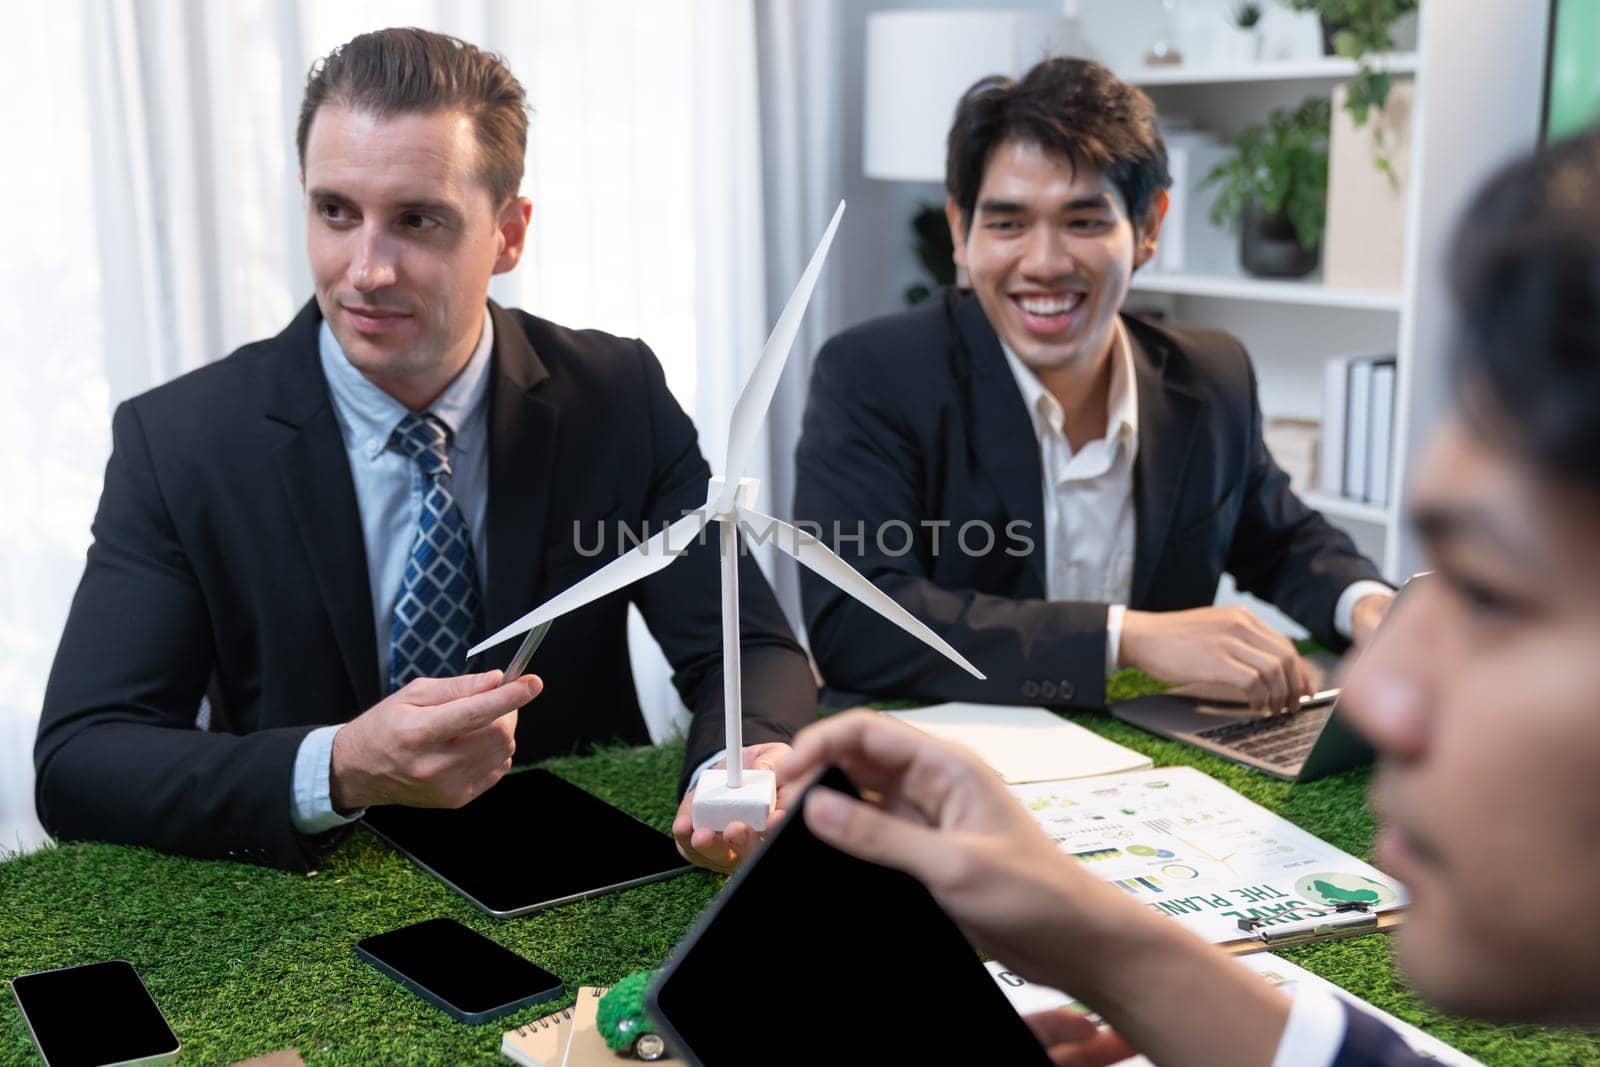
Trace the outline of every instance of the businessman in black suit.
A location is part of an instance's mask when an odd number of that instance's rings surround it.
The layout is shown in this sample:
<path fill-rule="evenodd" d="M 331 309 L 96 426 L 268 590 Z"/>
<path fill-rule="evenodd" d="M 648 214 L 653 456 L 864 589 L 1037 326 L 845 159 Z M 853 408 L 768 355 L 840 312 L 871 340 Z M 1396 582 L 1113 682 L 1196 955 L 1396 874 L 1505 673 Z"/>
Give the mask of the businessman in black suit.
<path fill-rule="evenodd" d="M 1600 913 L 1593 905 L 1600 850 L 1576 847 L 1600 821 L 1600 581 L 1600 331 L 1600 129 L 1591 129 L 1508 164 L 1466 205 L 1441 264 L 1448 264 L 1454 393 L 1417 464 L 1406 504 L 1433 576 L 1413 586 L 1345 677 L 1340 710 L 1378 753 L 1370 804 L 1380 824 L 1372 861 L 1408 888 L 1410 901 L 1392 948 L 1405 981 L 1438 1012 L 1497 1020 L 1600 1029 Z M 1029 1017 L 1055 1064 L 1119 1063 L 1136 1049 L 1162 1065 L 1332 1064 L 1341 1067 L 1418 1067 L 1438 1061 L 1410 1050 L 1407 1038 L 1315 986 L 1273 987 L 1061 849 L 976 756 L 883 716 L 856 713 L 830 718 L 802 733 L 785 764 L 797 776 L 840 765 L 873 796 L 864 804 L 822 788 L 808 795 L 803 818 L 824 842 L 863 859 L 903 870 L 922 881 L 978 948 L 1029 981 L 1069 990 L 1115 1030 L 1101 1030 L 1078 1009 Z"/>
<path fill-rule="evenodd" d="M 281 334 L 121 405 L 90 553 L 50 678 L 35 751 L 39 816 L 57 836 L 131 842 L 177 852 L 306 868 L 368 804 L 458 807 L 496 782 L 512 764 L 567 751 L 582 741 L 647 741 L 627 664 L 626 606 L 636 603 L 674 668 L 676 685 L 692 712 L 676 836 L 685 855 L 708 866 L 726 866 L 755 839 L 747 827 L 692 832 L 688 815 L 693 779 L 723 748 L 718 548 L 709 538 L 652 578 L 559 620 L 526 678 L 466 672 L 465 649 L 618 554 L 616 523 L 655 528 L 704 503 L 708 474 L 690 421 L 668 393 L 660 366 L 644 343 L 559 326 L 487 301 L 488 279 L 518 264 L 532 209 L 518 193 L 527 128 L 521 87 L 497 59 L 457 40 L 408 29 L 358 36 L 312 71 L 298 135 L 315 296 Z M 740 576 L 747 764 L 771 765 L 795 730 L 816 716 L 811 671 L 760 574 L 747 560 Z"/>
<path fill-rule="evenodd" d="M 801 576 L 811 646 L 828 685 L 849 696 L 1093 706 L 1103 703 L 1107 675 L 1131 665 L 1168 682 L 1223 685 L 1263 707 L 1285 708 L 1311 686 L 1290 642 L 1242 607 L 1211 607 L 1223 570 L 1336 648 L 1370 633 L 1392 593 L 1347 537 L 1298 500 L 1263 444 L 1255 377 L 1240 343 L 1217 331 L 1161 325 L 1121 313 L 1133 271 L 1153 255 L 1167 204 L 1165 155 L 1149 98 L 1090 61 L 1044 61 L 1020 82 L 986 78 L 962 98 L 949 138 L 946 209 L 958 263 L 973 288 L 852 329 L 831 340 L 818 355 L 797 460 L 796 518 L 815 523 L 846 558 L 979 666 L 988 682 L 964 677 L 909 640 L 872 629 L 867 614 L 824 582 Z"/>

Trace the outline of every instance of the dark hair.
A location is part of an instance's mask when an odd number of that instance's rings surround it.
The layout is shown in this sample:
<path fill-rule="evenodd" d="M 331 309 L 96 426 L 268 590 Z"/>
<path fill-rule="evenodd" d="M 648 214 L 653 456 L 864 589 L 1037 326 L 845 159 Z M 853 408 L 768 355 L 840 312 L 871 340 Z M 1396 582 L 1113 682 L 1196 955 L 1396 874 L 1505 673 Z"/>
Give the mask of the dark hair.
<path fill-rule="evenodd" d="M 971 220 L 987 164 L 994 150 L 1006 141 L 1025 140 L 1067 158 L 1074 168 L 1090 165 L 1108 177 L 1120 191 L 1129 214 L 1136 223 L 1141 220 L 1155 193 L 1171 184 L 1165 147 L 1158 131 L 1154 105 L 1143 91 L 1122 81 L 1100 64 L 1082 59 L 1052 58 L 1037 64 L 1019 81 L 994 75 L 976 82 L 961 98 L 947 139 L 946 190 L 967 222 Z"/>
<path fill-rule="evenodd" d="M 1486 416 L 1484 429 L 1501 436 L 1543 474 L 1578 483 L 1588 492 L 1600 494 L 1600 132 L 1600 127 L 1520 158 L 1501 170 L 1479 193 L 1459 223 L 1452 259 L 1451 285 L 1459 326 L 1455 373 L 1458 392 L 1468 411 Z"/>
<path fill-rule="evenodd" d="M 415 28 L 392 28 L 359 35 L 314 63 L 309 72 L 297 128 L 298 159 L 303 172 L 309 132 L 318 109 L 327 102 L 383 117 L 458 109 L 472 118 L 480 155 L 479 172 L 497 206 L 517 195 L 523 173 L 527 134 L 525 92 L 501 58 L 457 38 Z"/>

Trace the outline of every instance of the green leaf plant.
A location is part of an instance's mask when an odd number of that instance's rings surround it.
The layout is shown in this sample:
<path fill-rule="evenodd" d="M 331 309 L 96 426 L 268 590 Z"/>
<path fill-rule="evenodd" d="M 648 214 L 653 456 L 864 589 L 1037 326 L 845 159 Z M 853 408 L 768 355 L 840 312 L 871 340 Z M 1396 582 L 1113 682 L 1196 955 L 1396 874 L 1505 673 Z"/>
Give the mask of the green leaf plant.
<path fill-rule="evenodd" d="M 1365 125 L 1374 110 L 1382 112 L 1394 82 L 1389 72 L 1374 68 L 1372 55 L 1391 51 L 1394 47 L 1393 28 L 1401 18 L 1417 11 L 1417 0 L 1287 0 L 1293 10 L 1317 12 L 1330 30 L 1334 54 L 1358 62 L 1358 71 L 1348 84 L 1345 107 L 1357 129 Z M 1374 166 L 1394 183 L 1398 183 L 1398 175 L 1389 156 L 1381 127 L 1374 127 Z"/>
<path fill-rule="evenodd" d="M 1296 110 L 1274 109 L 1265 125 L 1248 128 L 1227 141 L 1234 153 L 1215 167 L 1204 180 L 1203 186 L 1217 185 L 1218 192 L 1210 213 L 1213 223 L 1235 229 L 1252 199 L 1267 214 L 1287 216 L 1302 247 L 1315 249 L 1325 230 L 1330 104 L 1326 97 L 1309 97 Z"/>

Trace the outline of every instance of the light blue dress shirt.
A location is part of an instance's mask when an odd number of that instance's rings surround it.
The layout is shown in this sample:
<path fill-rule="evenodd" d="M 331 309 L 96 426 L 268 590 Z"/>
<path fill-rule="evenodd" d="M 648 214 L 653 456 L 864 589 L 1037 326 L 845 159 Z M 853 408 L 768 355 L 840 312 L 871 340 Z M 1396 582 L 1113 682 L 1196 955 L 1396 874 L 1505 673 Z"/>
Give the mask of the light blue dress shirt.
<path fill-rule="evenodd" d="M 341 430 L 352 475 L 367 558 L 378 653 L 378 678 L 388 679 L 392 619 L 428 484 L 414 460 L 386 447 L 391 434 L 409 410 L 371 382 L 349 363 L 326 321 L 319 333 L 319 355 Z M 487 393 L 494 336 L 492 319 L 486 308 L 480 341 L 465 367 L 428 409 L 452 429 L 450 487 L 471 533 L 481 592 L 486 589 L 487 561 L 486 518 L 489 462 Z M 332 804 L 329 779 L 333 738 L 343 723 L 316 728 L 302 740 L 293 769 L 292 820 L 298 831 L 317 834 L 362 817 L 363 810 L 339 813 Z M 725 750 L 712 755 L 694 771 L 689 783 L 692 790 L 702 771 L 722 758 Z"/>
<path fill-rule="evenodd" d="M 347 359 L 325 320 L 319 334 L 319 356 L 339 423 L 353 479 L 368 566 L 380 679 L 388 679 L 393 612 L 418 526 L 427 480 L 415 460 L 387 447 L 391 434 L 409 410 L 363 376 Z M 486 514 L 488 490 L 488 389 L 494 325 L 486 307 L 480 339 L 466 366 L 428 409 L 454 432 L 449 450 L 452 470 L 446 481 L 471 532 L 480 590 L 486 589 Z M 292 821 L 302 833 L 318 833 L 361 817 L 361 811 L 340 815 L 331 804 L 329 777 L 333 738 L 342 723 L 314 729 L 300 744 L 294 768 Z"/>

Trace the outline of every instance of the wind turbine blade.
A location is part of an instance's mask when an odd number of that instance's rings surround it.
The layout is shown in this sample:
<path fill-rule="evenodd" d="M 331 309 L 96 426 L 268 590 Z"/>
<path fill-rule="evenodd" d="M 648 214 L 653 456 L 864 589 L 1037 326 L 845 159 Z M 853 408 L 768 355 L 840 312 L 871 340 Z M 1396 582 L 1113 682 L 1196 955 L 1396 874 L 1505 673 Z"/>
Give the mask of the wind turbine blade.
<path fill-rule="evenodd" d="M 737 401 L 732 417 L 725 463 L 722 471 L 725 481 L 714 510 L 719 514 L 731 510 L 735 492 L 757 438 L 810 298 L 845 209 L 845 203 L 841 200 L 822 238 L 766 342 L 759 360 Z"/>
<path fill-rule="evenodd" d="M 697 537 L 706 518 L 705 509 L 699 509 L 684 516 L 631 550 L 575 584 L 469 650 L 468 656 L 474 656 L 486 649 L 575 610 L 657 572 L 673 562 Z"/>
<path fill-rule="evenodd" d="M 737 515 L 750 531 L 761 532 L 775 529 L 778 534 L 770 539 L 783 551 L 854 598 L 937 651 L 977 679 L 986 680 L 985 676 L 932 630 L 811 535 L 788 523 L 750 508 L 738 507 Z"/>

